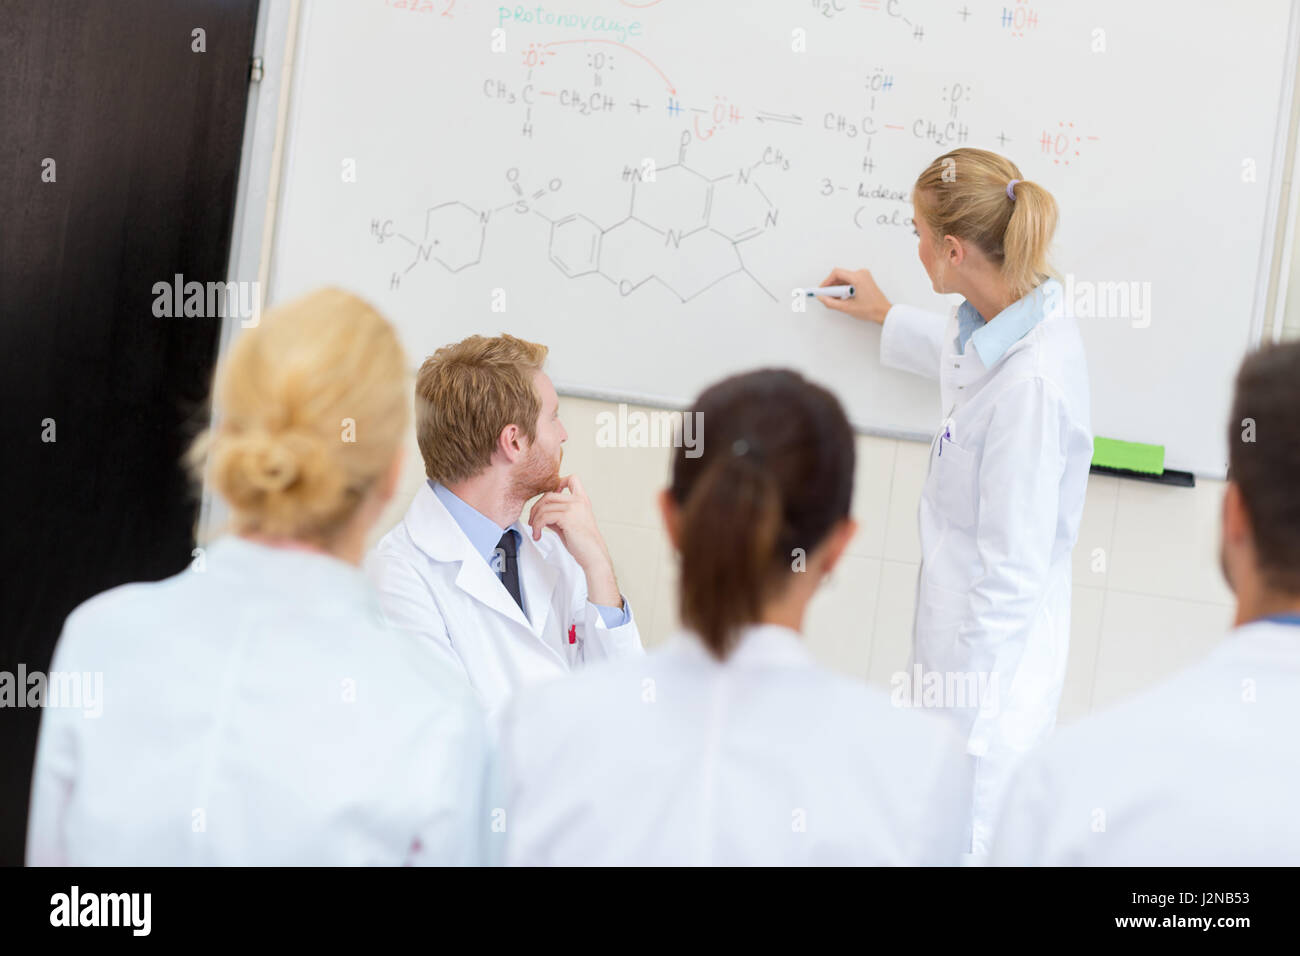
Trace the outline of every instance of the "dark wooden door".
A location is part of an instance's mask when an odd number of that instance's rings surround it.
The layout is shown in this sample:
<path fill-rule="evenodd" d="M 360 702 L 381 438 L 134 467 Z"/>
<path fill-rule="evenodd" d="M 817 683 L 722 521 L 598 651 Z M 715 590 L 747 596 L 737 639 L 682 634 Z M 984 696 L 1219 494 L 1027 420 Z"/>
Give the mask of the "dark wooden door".
<path fill-rule="evenodd" d="M 178 572 L 190 560 L 197 504 L 179 464 L 189 434 L 202 425 L 221 321 L 216 317 L 155 318 L 153 285 L 177 274 L 202 283 L 226 278 L 258 0 L 0 0 L 0 381 L 3 461 L 0 670 L 46 670 L 65 615 L 83 599 L 127 581 L 156 579 Z M 21 863 L 30 777 L 39 710 L 0 707 L 0 864 Z M 205 52 L 194 51 L 194 30 L 203 30 Z"/>

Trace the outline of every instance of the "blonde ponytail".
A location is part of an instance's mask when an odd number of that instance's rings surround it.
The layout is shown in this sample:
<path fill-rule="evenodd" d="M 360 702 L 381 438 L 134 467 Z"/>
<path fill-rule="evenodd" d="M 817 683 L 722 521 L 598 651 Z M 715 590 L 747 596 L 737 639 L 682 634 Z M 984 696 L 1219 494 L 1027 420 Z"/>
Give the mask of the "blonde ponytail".
<path fill-rule="evenodd" d="M 406 363 L 395 333 L 385 319 L 360 298 L 338 289 L 324 289 L 267 312 L 259 326 L 242 333 L 219 368 L 213 393 L 217 425 L 194 442 L 187 459 L 196 476 L 206 467 L 213 487 L 231 507 L 235 531 L 325 543 L 349 520 L 373 483 L 388 469 L 401 444 L 408 420 Z"/>
<path fill-rule="evenodd" d="M 1021 179 L 1019 169 L 1009 159 L 989 151 L 962 147 L 936 158 L 917 179 L 913 195 L 915 215 L 923 220 L 936 237 L 951 235 L 974 244 L 999 267 L 1013 297 L 1021 298 L 1056 273 L 1049 260 L 1049 251 L 1058 218 L 1057 205 L 1051 193 L 1037 183 Z"/>

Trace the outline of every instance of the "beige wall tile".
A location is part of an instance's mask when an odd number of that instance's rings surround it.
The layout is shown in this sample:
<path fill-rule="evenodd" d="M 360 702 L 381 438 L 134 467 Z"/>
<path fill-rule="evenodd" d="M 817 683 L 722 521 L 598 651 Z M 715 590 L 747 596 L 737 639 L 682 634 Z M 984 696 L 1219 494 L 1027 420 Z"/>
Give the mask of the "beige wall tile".
<path fill-rule="evenodd" d="M 846 554 L 824 583 L 809 606 L 805 622 L 805 635 L 814 657 L 825 666 L 844 674 L 865 680 L 868 674 L 881 564 L 879 559 L 859 557 Z"/>
<path fill-rule="evenodd" d="M 578 474 L 592 500 L 597 517 L 645 527 L 655 527 L 660 521 L 656 496 L 667 484 L 672 452 L 669 447 L 601 447 L 597 442 L 600 425 L 599 415 L 606 413 L 617 415 L 619 404 L 564 397 L 561 406 L 561 418 L 569 435 L 561 472 Z M 628 413 L 659 413 L 663 411 L 642 406 L 629 405 Z"/>
<path fill-rule="evenodd" d="M 1224 482 L 1199 479 L 1195 488 L 1180 488 L 1133 480 L 1120 480 L 1114 534 L 1109 556 L 1108 587 L 1113 590 L 1228 605 L 1234 601 L 1218 567 L 1220 510 Z"/>
<path fill-rule="evenodd" d="M 856 440 L 856 461 L 852 513 L 859 527 L 848 547 L 848 554 L 878 558 L 883 556 L 898 442 L 893 440 L 868 436 L 858 436 Z"/>
<path fill-rule="evenodd" d="M 1072 590 L 1071 628 L 1066 677 L 1061 701 L 1058 711 L 1058 724 L 1064 725 L 1088 714 L 1090 710 L 1105 597 L 1104 589 L 1076 586 Z"/>
<path fill-rule="evenodd" d="M 1228 606 L 1127 593 L 1111 590 L 1107 593 L 1102 623 L 1092 707 L 1095 711 L 1152 685 L 1200 659 L 1225 636 L 1232 623 L 1234 611 Z"/>
<path fill-rule="evenodd" d="M 658 545 L 659 557 L 654 598 L 654 617 L 652 630 L 647 634 L 646 629 L 641 631 L 643 643 L 647 648 L 661 644 L 680 628 L 678 609 L 678 591 L 679 559 L 672 547 L 665 532 L 660 532 Z"/>
<path fill-rule="evenodd" d="M 656 604 L 656 587 L 660 550 L 657 546 L 657 532 L 652 529 L 610 521 L 601 521 L 599 527 L 608 547 L 622 594 L 632 607 L 638 623 L 638 630 L 653 631 Z"/>
<path fill-rule="evenodd" d="M 881 564 L 880 584 L 876 604 L 868 679 L 888 691 L 892 675 L 905 670 L 911 651 L 918 565 L 884 560 Z"/>
<path fill-rule="evenodd" d="M 1079 534 L 1073 554 L 1073 582 L 1077 585 L 1103 589 L 1107 584 L 1120 478 L 1104 475 L 1089 475 L 1085 505 L 1080 524 Z"/>
<path fill-rule="evenodd" d="M 890 497 L 883 557 L 888 560 L 916 564 L 921 560 L 918 527 L 918 506 L 929 460 L 929 444 L 921 442 L 901 440 L 896 442 L 896 456 Z"/>

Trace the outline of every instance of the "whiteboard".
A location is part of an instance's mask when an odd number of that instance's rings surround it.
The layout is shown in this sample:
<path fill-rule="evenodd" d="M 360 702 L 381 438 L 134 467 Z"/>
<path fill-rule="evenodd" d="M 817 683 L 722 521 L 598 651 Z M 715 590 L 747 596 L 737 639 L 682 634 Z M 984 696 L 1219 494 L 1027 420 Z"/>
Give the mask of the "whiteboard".
<path fill-rule="evenodd" d="M 720 376 L 764 365 L 792 366 L 836 391 L 859 430 L 903 437 L 927 436 L 941 415 L 935 383 L 880 367 L 878 328 L 809 304 L 799 312 L 795 290 L 818 284 L 833 266 L 869 267 L 890 299 L 944 311 L 957 300 L 933 294 L 918 257 L 908 198 L 914 178 L 933 157 L 962 144 L 1001 151 L 1056 195 L 1062 213 L 1053 256 L 1082 329 L 1090 367 L 1096 435 L 1165 445 L 1167 466 L 1221 477 L 1226 467 L 1225 427 L 1235 367 L 1261 329 L 1288 122 L 1296 24 L 1290 0 L 1220 3 L 1029 0 L 955 3 L 914 0 L 569 1 L 537 5 L 476 4 L 458 0 L 305 0 L 299 29 L 268 293 L 272 304 L 327 282 L 358 291 L 393 319 L 415 364 L 437 347 L 470 334 L 507 332 L 550 345 L 548 369 L 560 392 L 681 407 Z"/>

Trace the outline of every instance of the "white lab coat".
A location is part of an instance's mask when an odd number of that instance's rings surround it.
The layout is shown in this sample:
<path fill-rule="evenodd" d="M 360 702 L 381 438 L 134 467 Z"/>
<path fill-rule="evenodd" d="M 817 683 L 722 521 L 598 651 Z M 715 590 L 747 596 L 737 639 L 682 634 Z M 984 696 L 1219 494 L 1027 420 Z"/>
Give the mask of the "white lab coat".
<path fill-rule="evenodd" d="M 1041 320 L 987 370 L 974 347 L 957 352 L 957 312 L 946 317 L 899 304 L 890 309 L 881 334 L 882 363 L 939 380 L 943 418 L 933 438 L 919 508 L 921 554 L 910 674 L 915 667 L 948 680 L 989 681 L 997 694 L 982 706 L 962 706 L 956 696 L 944 702 L 977 759 L 971 817 L 971 852 L 985 854 L 1001 795 L 1017 760 L 1047 737 L 1053 728 L 1067 664 L 1071 587 L 1071 552 L 1077 537 L 1092 452 L 1089 388 L 1082 342 L 1075 320 L 1059 309 Z"/>
<path fill-rule="evenodd" d="M 970 763 L 948 722 L 929 714 L 894 707 L 886 693 L 816 666 L 797 632 L 774 624 L 748 627 L 731 657 L 719 664 L 688 631 L 639 660 L 613 662 L 519 694 L 504 713 L 500 737 L 507 795 L 507 863 L 526 865 L 952 864 L 958 860 L 969 797 Z"/>
<path fill-rule="evenodd" d="M 51 665 L 53 673 L 102 674 L 102 714 L 87 717 L 84 707 L 45 707 L 38 741 L 28 830 L 27 863 L 34 865 L 208 865 L 475 864 L 493 861 L 490 813 L 495 801 L 487 729 L 479 706 L 425 645 L 383 627 L 373 591 L 358 568 L 319 553 L 273 548 L 232 536 L 215 542 L 202 563 L 162 582 L 119 586 L 84 603 L 68 617 Z"/>
<path fill-rule="evenodd" d="M 483 556 L 479 554 L 428 483 L 422 484 L 403 520 L 382 538 L 366 560 L 366 569 L 379 592 L 384 614 L 390 625 L 421 635 L 475 690 L 491 716 L 495 716 L 516 688 L 563 675 L 587 662 L 644 653 L 634 618 L 614 629 L 606 626 L 595 604 L 587 600 L 586 574 L 549 528 L 534 542 L 530 526 L 520 521 L 515 524 L 522 537 L 517 559 L 526 617 Z"/>
<path fill-rule="evenodd" d="M 1236 629 L 1208 657 L 1154 688 L 1061 730 L 1046 746 L 1026 760 L 1014 778 L 999 821 L 990 862 L 1001 865 L 1294 866 L 1300 863 L 1300 668 L 1300 626 L 1255 621 Z"/>

